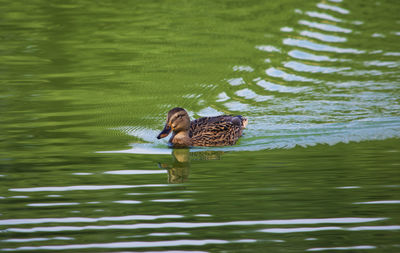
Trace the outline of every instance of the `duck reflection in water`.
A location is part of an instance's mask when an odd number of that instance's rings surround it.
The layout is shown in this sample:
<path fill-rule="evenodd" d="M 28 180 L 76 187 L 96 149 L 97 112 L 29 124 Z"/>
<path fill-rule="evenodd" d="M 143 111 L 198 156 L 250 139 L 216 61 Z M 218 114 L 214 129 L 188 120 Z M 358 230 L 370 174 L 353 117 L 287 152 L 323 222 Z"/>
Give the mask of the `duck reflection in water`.
<path fill-rule="evenodd" d="M 224 152 L 220 151 L 213 151 L 193 152 L 189 152 L 189 148 L 183 148 L 181 149 L 173 149 L 172 154 L 172 163 L 168 164 L 169 163 L 158 163 L 159 167 L 168 171 L 168 182 L 173 184 L 178 183 L 183 183 L 189 180 L 189 173 L 191 165 L 191 160 L 219 160 L 221 156 Z"/>

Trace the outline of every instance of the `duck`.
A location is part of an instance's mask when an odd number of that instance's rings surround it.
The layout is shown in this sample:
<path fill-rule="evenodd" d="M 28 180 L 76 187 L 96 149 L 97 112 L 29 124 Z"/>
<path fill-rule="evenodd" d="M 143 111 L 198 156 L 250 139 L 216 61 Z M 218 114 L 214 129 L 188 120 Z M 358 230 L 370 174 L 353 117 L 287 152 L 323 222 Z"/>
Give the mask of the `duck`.
<path fill-rule="evenodd" d="M 172 130 L 172 135 L 170 138 L 168 143 L 170 147 L 177 148 L 181 148 L 197 146 L 223 146 L 234 145 L 242 135 L 243 129 L 248 125 L 248 120 L 244 117 L 240 115 L 235 116 L 229 115 L 224 115 L 209 117 L 203 117 L 191 121 L 189 116 L 185 109 L 179 107 L 175 107 L 168 112 L 165 127 L 156 138 L 159 139 L 167 137 Z"/>

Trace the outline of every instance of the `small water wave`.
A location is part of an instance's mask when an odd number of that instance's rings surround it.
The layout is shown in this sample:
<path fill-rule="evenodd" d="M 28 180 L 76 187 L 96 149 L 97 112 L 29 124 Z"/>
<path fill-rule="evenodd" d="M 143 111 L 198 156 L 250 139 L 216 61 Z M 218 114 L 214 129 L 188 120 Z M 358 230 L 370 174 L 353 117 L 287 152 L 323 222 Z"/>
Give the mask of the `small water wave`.
<path fill-rule="evenodd" d="M 350 12 L 349 10 L 342 8 L 338 6 L 329 5 L 324 3 L 318 3 L 317 6 L 319 8 L 332 11 L 336 12 L 340 14 L 349 14 Z"/>
<path fill-rule="evenodd" d="M 342 119 L 348 115 L 340 111 L 340 106 L 336 102 L 331 105 L 321 102 L 317 104 L 309 103 L 308 106 L 300 109 L 302 111 L 308 110 L 313 111 L 321 107 L 321 110 L 337 110 L 337 116 L 331 116 L 331 120 L 336 121 L 345 121 L 337 123 L 324 123 L 325 117 L 322 118 L 317 115 L 313 116 L 283 115 L 285 116 L 260 116 L 249 119 L 253 120 L 245 131 L 243 136 L 238 144 L 234 146 L 216 147 L 194 147 L 190 149 L 191 152 L 216 151 L 254 151 L 266 149 L 286 149 L 298 146 L 306 147 L 318 144 L 325 144 L 334 145 L 339 143 L 358 142 L 365 140 L 384 140 L 384 139 L 400 137 L 400 123 L 396 117 L 380 118 L 362 118 L 362 115 L 357 117 L 359 119 L 348 121 Z M 144 144 L 132 143 L 130 149 L 117 150 L 111 151 L 99 151 L 99 153 L 165 154 L 170 155 L 173 150 L 168 148 L 166 139 L 162 145 L 158 144 L 156 146 L 150 143 Z M 151 174 L 164 172 L 159 171 L 131 172 L 128 171 L 124 173 L 146 173 Z M 349 106 L 344 104 L 343 111 Z M 127 187 L 141 187 L 139 186 L 124 186 Z M 231 104 L 231 106 L 236 106 L 236 104 Z M 356 110 L 355 105 L 352 110 Z M 287 106 L 292 107 L 289 103 Z"/>
<path fill-rule="evenodd" d="M 344 37 L 339 37 L 341 36 L 323 34 L 318 32 L 305 31 L 301 31 L 300 34 L 301 35 L 305 37 L 307 37 L 317 39 L 321 41 L 328 42 L 344 42 L 348 40 Z"/>
<path fill-rule="evenodd" d="M 166 172 L 163 170 L 118 170 L 114 171 L 108 171 L 104 172 L 104 174 L 121 175 L 135 175 L 152 174 L 163 174 Z"/>
<path fill-rule="evenodd" d="M 363 223 L 381 221 L 388 219 L 386 218 L 368 218 L 347 217 L 343 218 L 333 218 L 311 219 L 299 219 L 277 220 L 266 220 L 244 221 L 213 222 L 178 222 L 156 223 L 123 224 L 103 225 L 75 226 L 59 226 L 43 227 L 21 228 L 8 228 L 4 230 L 4 232 L 25 233 L 48 232 L 72 231 L 93 230 L 100 230 L 119 229 L 123 230 L 127 229 L 131 230 L 136 229 L 165 228 L 196 228 L 213 227 L 236 226 L 274 225 L 299 225 L 306 224 L 310 225 L 323 224 L 344 224 Z M 399 229 L 399 226 L 368 226 L 364 227 L 355 227 L 350 229 L 369 229 L 384 230 L 384 228 Z"/>
<path fill-rule="evenodd" d="M 314 42 L 308 41 L 310 40 L 300 39 L 287 38 L 283 40 L 283 44 L 290 46 L 293 46 L 308 49 L 313 51 L 324 52 L 336 53 L 343 54 L 361 54 L 366 53 L 365 50 L 360 50 L 352 48 L 342 48 Z"/>
<path fill-rule="evenodd" d="M 45 192 L 49 191 L 53 192 L 66 191 L 83 191 L 88 190 L 90 191 L 97 190 L 122 189 L 136 188 L 147 187 L 161 187 L 168 186 L 170 185 L 162 184 L 149 184 L 147 185 L 81 185 L 65 186 L 43 187 L 20 188 L 10 188 L 9 191 L 20 192 Z"/>
<path fill-rule="evenodd" d="M 310 248 L 305 251 L 324 251 L 341 250 L 363 250 L 374 249 L 378 248 L 376 246 L 366 245 L 358 245 L 360 246 L 356 246 L 340 247 L 334 247 L 316 248 Z"/>
<path fill-rule="evenodd" d="M 9 36 L 2 36 L 2 60 L 9 63 L 1 67 L 1 171 L 0 251 L 53 252 L 111 251 L 188 252 L 259 252 L 266 248 L 270 251 L 393 251 L 397 250 L 399 190 L 396 169 L 399 165 L 397 140 L 365 142 L 358 144 L 327 146 L 342 143 L 400 138 L 399 68 L 400 62 L 398 6 L 386 2 L 331 0 L 297 3 L 293 0 L 224 3 L 217 1 L 174 3 L 144 2 L 132 8 L 121 2 L 84 3 L 80 1 L 47 4 L 39 0 L 33 3 L 12 1 L 2 7 L 5 11 L 2 28 Z M 166 112 L 176 106 L 185 107 L 192 119 L 223 114 L 239 114 L 248 118 L 249 123 L 237 145 L 224 147 L 196 147 L 189 149 L 169 149 L 166 139 L 155 139 L 165 123 Z"/>
<path fill-rule="evenodd" d="M 169 219 L 178 219 L 184 217 L 181 215 L 127 215 L 129 216 L 124 216 L 102 217 L 97 218 L 81 217 L 73 217 L 51 218 L 32 218 L 16 219 L 12 219 L 0 220 L 0 225 L 17 225 L 32 224 L 55 223 L 88 223 L 106 221 L 133 221 L 146 220 Z"/>
<path fill-rule="evenodd" d="M 296 9 L 297 20 L 290 24 L 277 28 L 283 35 L 281 41 L 258 43 L 254 47 L 260 54 L 264 63 L 263 67 L 241 62 L 231 68 L 235 74 L 231 77 L 227 77 L 218 84 L 202 85 L 206 87 L 212 87 L 209 92 L 219 91 L 204 100 L 205 95 L 192 93 L 187 96 L 198 101 L 204 107 L 188 112 L 192 117 L 213 116 L 228 113 L 245 115 L 250 121 L 238 145 L 231 147 L 205 148 L 206 150 L 225 151 L 260 150 L 264 149 L 291 148 L 298 146 L 313 146 L 317 144 L 327 144 L 332 145 L 342 142 L 373 140 L 380 140 L 400 137 L 400 118 L 398 113 L 400 106 L 396 95 L 399 91 L 397 70 L 399 66 L 398 52 L 397 48 L 380 49 L 371 47 L 366 47 L 354 42 L 365 38 L 361 28 L 366 22 L 360 19 L 354 20 L 349 9 L 343 7 L 340 1 L 330 1 L 330 3 L 320 2 L 310 9 Z M 158 130 L 141 127 L 122 127 L 118 129 L 146 143 L 132 143 L 130 149 L 103 152 L 150 154 L 171 154 L 171 150 L 166 147 L 166 140 L 155 140 Z M 371 33 L 373 38 L 379 39 L 394 31 L 378 31 Z M 193 147 L 192 152 L 204 151 Z"/>
<path fill-rule="evenodd" d="M 160 241 L 151 242 L 147 241 L 138 241 L 120 242 L 106 243 L 84 244 L 55 245 L 43 246 L 29 246 L 19 247 L 14 249 L 8 248 L 3 249 L 4 251 L 39 250 L 66 250 L 89 249 L 94 249 L 98 248 L 105 249 L 131 248 L 138 248 L 161 247 L 168 247 L 191 246 L 201 246 L 211 244 L 218 244 L 241 243 L 252 243 L 257 241 L 249 239 L 231 240 L 226 240 L 206 239 L 201 240 L 182 240 Z M 198 251 L 183 251 L 186 252 L 200 252 Z"/>
<path fill-rule="evenodd" d="M 337 230 L 350 231 L 377 231 L 396 230 L 400 230 L 400 226 L 398 225 L 389 225 L 387 226 L 362 226 L 345 228 L 341 227 L 318 227 L 308 228 L 310 227 L 304 228 L 276 228 L 266 229 L 260 230 L 260 232 L 269 233 L 301 233 L 310 232 L 331 231 Z"/>
<path fill-rule="evenodd" d="M 350 33 L 353 31 L 350 29 L 345 28 L 329 24 L 320 23 L 316 22 L 313 22 L 305 20 L 301 20 L 300 19 L 299 24 L 306 26 L 310 28 L 316 28 L 323 31 L 329 32 L 333 32 Z M 331 35 L 325 35 L 329 38 L 335 37 L 338 38 L 338 37 Z M 333 40 L 333 42 L 338 42 L 334 40 Z"/>
<path fill-rule="evenodd" d="M 356 202 L 353 204 L 400 204 L 400 200 L 381 200 L 379 201 L 374 201 L 360 202 Z"/>

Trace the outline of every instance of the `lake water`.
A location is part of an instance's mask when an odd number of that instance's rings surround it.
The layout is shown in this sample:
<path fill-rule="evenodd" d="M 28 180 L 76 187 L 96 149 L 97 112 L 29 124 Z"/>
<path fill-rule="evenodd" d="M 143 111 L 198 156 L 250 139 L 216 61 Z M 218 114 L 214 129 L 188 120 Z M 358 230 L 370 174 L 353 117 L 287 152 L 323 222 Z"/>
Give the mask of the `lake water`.
<path fill-rule="evenodd" d="M 43 252 L 369 252 L 400 252 L 400 3 L 396 1 L 347 0 L 313 1 L 110 1 L 0 1 L 0 251 Z M 192 118 L 222 114 L 241 114 L 250 120 L 244 135 L 235 146 L 218 148 L 168 149 L 167 140 L 157 140 L 156 136 L 163 127 L 167 111 L 176 106 L 185 107 Z"/>

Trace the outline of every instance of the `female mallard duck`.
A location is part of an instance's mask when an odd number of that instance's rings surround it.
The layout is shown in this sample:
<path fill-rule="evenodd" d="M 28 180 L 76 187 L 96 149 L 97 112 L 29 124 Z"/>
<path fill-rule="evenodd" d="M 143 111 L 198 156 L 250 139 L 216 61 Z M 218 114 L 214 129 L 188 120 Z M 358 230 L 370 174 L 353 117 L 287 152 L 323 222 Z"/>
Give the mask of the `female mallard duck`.
<path fill-rule="evenodd" d="M 159 139 L 163 138 L 169 135 L 170 131 L 174 131 L 171 138 L 170 137 L 169 144 L 173 147 L 205 146 L 219 146 L 234 145 L 238 139 L 242 134 L 242 130 L 246 127 L 248 120 L 241 116 L 236 116 L 224 115 L 212 117 L 204 117 L 191 121 L 187 112 L 182 108 L 177 107 L 172 109 L 168 112 L 167 119 L 165 126 L 161 133 L 156 137 Z"/>

